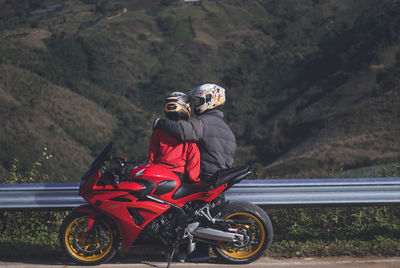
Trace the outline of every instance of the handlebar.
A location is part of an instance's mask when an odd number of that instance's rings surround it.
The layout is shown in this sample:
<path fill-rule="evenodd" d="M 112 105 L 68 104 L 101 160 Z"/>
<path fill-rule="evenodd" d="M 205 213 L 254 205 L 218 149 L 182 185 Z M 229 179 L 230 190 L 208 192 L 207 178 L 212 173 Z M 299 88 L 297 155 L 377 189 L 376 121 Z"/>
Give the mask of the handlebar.
<path fill-rule="evenodd" d="M 119 157 L 112 157 L 111 160 L 112 162 L 116 162 L 128 164 L 135 164 L 138 163 L 134 160 L 128 160 L 127 158 Z"/>
<path fill-rule="evenodd" d="M 136 164 L 136 161 L 128 160 L 126 159 L 128 158 L 118 157 L 113 157 L 112 156 L 111 161 L 113 164 L 111 168 L 111 171 L 113 175 L 115 182 L 118 183 L 125 181 L 132 181 L 132 180 L 129 176 L 130 170 L 128 167 L 129 164 Z"/>

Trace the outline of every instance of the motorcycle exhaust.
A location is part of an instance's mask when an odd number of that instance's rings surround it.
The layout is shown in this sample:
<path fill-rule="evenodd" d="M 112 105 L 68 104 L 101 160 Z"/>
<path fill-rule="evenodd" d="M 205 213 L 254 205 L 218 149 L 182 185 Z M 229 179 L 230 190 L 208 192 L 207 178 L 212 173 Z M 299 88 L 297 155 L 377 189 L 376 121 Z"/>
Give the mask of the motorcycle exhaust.
<path fill-rule="evenodd" d="M 213 229 L 211 228 L 197 227 L 193 232 L 192 234 L 196 237 L 209 240 L 223 241 L 230 242 L 237 242 L 244 241 L 244 235 L 236 233 L 225 232 L 220 230 Z"/>

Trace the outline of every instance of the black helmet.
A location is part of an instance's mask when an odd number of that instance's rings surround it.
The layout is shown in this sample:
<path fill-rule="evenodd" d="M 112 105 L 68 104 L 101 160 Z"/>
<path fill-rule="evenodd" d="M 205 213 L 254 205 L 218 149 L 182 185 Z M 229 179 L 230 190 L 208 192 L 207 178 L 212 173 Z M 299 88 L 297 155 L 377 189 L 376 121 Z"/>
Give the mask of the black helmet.
<path fill-rule="evenodd" d="M 165 100 L 164 109 L 167 118 L 173 120 L 188 120 L 191 114 L 190 101 L 189 97 L 184 93 L 180 92 L 173 92 L 169 94 Z"/>

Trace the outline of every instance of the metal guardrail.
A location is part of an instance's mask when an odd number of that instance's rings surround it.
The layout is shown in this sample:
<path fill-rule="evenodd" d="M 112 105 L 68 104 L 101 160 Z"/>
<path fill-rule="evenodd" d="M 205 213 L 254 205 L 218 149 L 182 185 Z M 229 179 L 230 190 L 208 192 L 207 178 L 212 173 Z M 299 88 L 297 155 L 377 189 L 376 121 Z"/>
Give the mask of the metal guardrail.
<path fill-rule="evenodd" d="M 339 179 L 288 179 L 266 180 L 253 180 L 243 181 L 235 187 L 228 191 L 227 196 L 228 200 L 245 200 L 263 206 L 272 207 L 287 206 L 292 207 L 296 206 L 300 207 L 309 206 L 340 206 L 363 205 L 400 204 L 400 178 L 341 178 Z"/>
<path fill-rule="evenodd" d="M 27 209 L 25 210 L 34 209 L 70 209 L 86 203 L 86 202 L 82 197 L 78 195 L 79 183 L 29 183 L 25 184 L 0 184 L 0 209 Z"/>
<path fill-rule="evenodd" d="M 262 206 L 271 207 L 290 206 L 288 207 L 317 206 L 344 206 L 359 205 L 400 204 L 400 178 L 361 178 L 357 179 L 285 179 L 263 180 L 245 180 L 236 185 L 226 192 L 226 199 L 234 201 L 247 201 Z M 58 209 L 70 209 L 86 203 L 78 194 L 79 183 L 49 183 L 47 184 L 0 184 L 0 209 L 20 209 L 24 210 L 35 209 L 49 210 Z"/>

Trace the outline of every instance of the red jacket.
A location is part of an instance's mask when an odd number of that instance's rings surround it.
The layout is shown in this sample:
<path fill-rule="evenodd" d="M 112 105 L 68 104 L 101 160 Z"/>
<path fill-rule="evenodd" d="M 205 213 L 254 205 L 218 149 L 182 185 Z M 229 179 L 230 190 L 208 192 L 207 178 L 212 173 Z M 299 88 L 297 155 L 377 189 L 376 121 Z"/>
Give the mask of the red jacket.
<path fill-rule="evenodd" d="M 200 153 L 197 144 L 192 142 L 179 142 L 171 136 L 162 128 L 156 128 L 153 132 L 151 138 L 149 154 L 149 163 L 156 163 L 172 170 L 172 171 L 180 173 L 187 177 L 193 182 L 199 182 L 200 164 Z"/>

